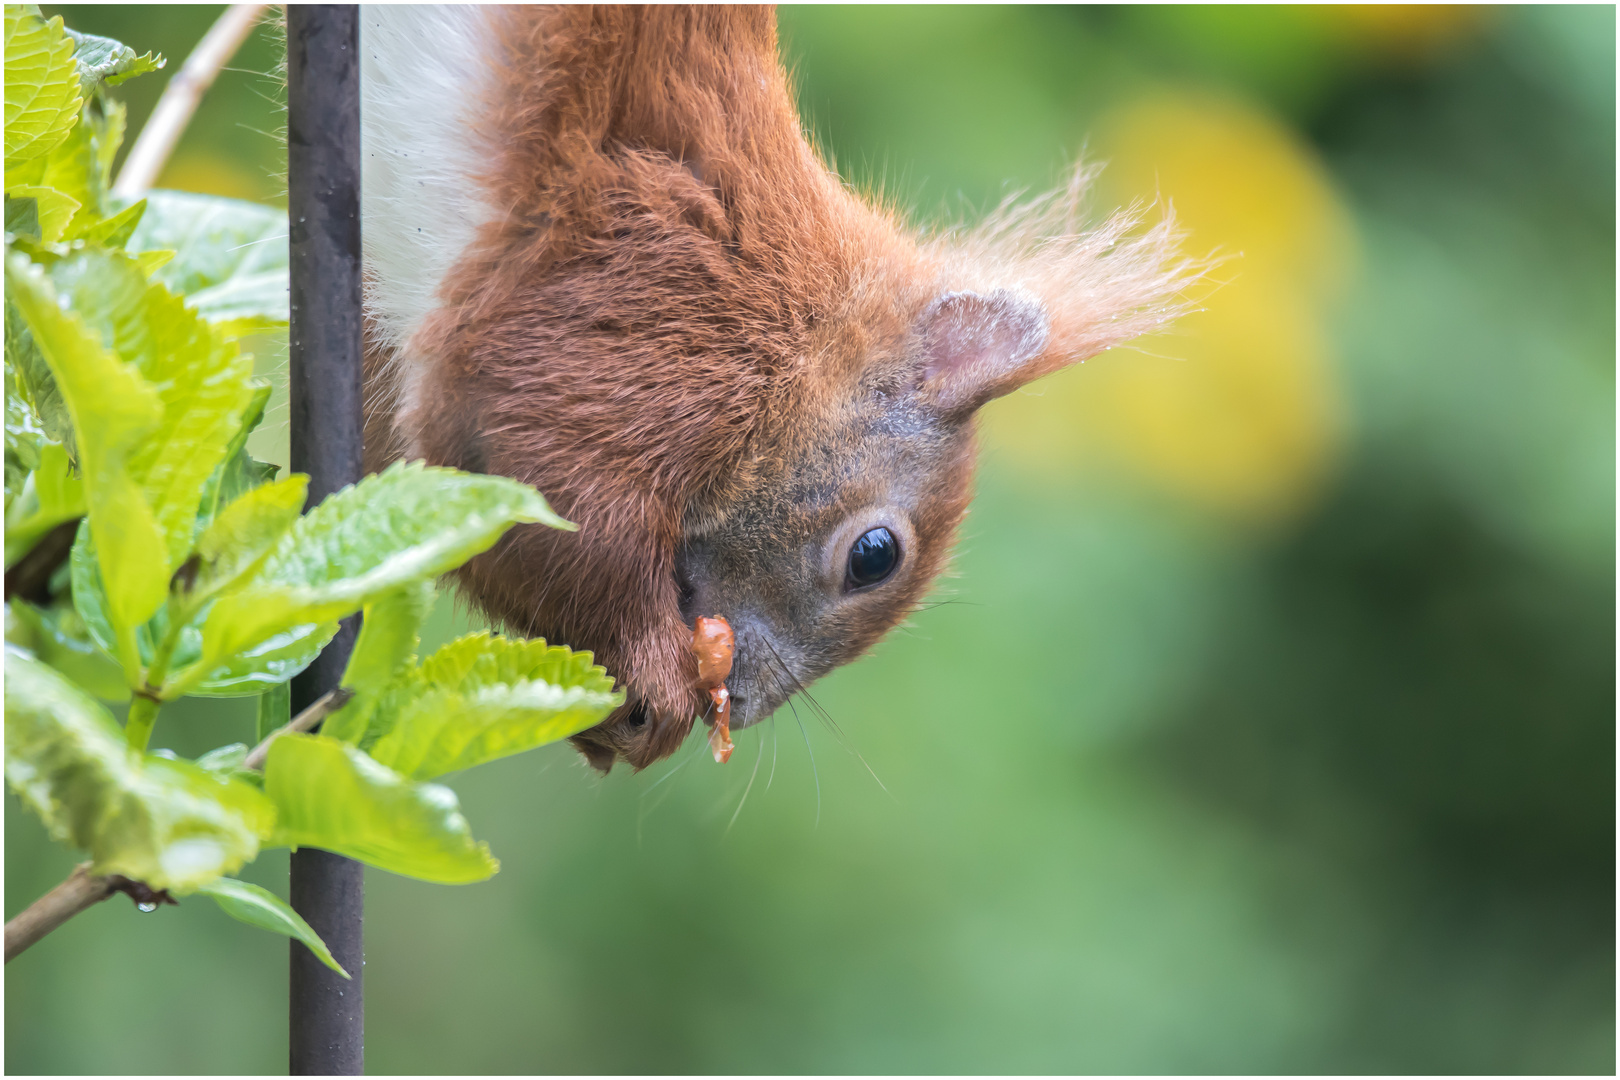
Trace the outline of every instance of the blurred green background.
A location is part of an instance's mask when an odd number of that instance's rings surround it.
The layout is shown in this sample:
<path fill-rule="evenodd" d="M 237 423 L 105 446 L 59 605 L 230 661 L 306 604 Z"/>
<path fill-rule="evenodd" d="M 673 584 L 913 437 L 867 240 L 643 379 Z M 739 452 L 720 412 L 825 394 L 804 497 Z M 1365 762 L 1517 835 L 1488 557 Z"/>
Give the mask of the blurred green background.
<path fill-rule="evenodd" d="M 1173 204 L 1195 251 L 1223 258 L 1197 312 L 1170 333 L 1059 375 L 987 410 L 980 492 L 942 598 L 865 659 L 813 688 L 833 727 L 803 700 L 743 736 L 729 766 L 714 766 L 696 739 L 673 763 L 598 780 L 562 745 L 452 778 L 476 831 L 505 861 L 492 883 L 455 889 L 368 874 L 367 1063 L 372 1072 L 1613 1072 L 1615 1068 L 1614 8 L 783 8 L 781 33 L 807 122 L 847 177 L 913 209 L 919 224 L 969 218 L 1013 189 L 1052 185 L 1076 158 L 1107 161 L 1098 207 L 1140 199 Z M 5 969 L 7 1072 L 273 1072 L 285 1069 L 286 944 L 196 902 L 144 916 L 118 898 L 76 919 Z M 260 33 L 207 98 L 162 183 L 276 202 L 282 186 L 273 36 Z M 218 7 L 61 7 L 71 25 L 166 53 L 173 74 Z M 74 861 L 6 798 L 6 913 L 58 882 Z M 249 714 L 208 706 L 165 718 L 156 741 L 190 754 L 251 732 Z M 156 75 L 124 86 L 136 130 L 164 85 Z M 260 437 L 259 455 L 285 461 L 285 407 Z M 247 876 L 284 891 L 286 854 L 270 853 Z M 432 633 L 441 640 L 470 622 L 446 601 Z M 281 343 L 258 341 L 261 371 L 281 370 Z"/>

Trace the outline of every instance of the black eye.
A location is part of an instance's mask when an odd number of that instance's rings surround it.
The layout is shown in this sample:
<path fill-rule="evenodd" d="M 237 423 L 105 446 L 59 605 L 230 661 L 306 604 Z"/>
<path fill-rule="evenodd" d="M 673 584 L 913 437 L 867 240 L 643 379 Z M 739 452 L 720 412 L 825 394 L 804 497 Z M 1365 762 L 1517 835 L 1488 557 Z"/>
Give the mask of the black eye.
<path fill-rule="evenodd" d="M 898 564 L 900 555 L 899 546 L 888 528 L 878 527 L 868 531 L 855 541 L 849 553 L 847 576 L 847 588 L 857 588 L 874 584 L 888 577 Z"/>

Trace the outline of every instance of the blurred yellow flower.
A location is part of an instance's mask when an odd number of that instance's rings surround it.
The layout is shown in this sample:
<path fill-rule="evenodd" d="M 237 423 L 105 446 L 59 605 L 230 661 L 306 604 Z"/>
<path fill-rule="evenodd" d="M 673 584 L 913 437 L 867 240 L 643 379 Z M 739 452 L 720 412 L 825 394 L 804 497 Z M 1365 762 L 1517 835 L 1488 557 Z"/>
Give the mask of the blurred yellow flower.
<path fill-rule="evenodd" d="M 1350 221 L 1313 152 L 1277 121 L 1244 104 L 1218 98 L 1162 94 L 1130 103 L 1101 122 L 1107 201 L 1168 200 L 1188 235 L 1188 252 L 1213 252 L 1221 259 L 1193 296 L 1197 308 L 1167 334 L 1106 354 L 990 406 L 984 424 L 986 446 L 1047 480 L 1088 467 L 1124 466 L 1180 498 L 1244 520 L 1263 521 L 1285 516 L 1303 506 L 1330 466 L 1342 434 L 1341 403 L 1325 320 L 1347 281 L 1352 249 Z"/>

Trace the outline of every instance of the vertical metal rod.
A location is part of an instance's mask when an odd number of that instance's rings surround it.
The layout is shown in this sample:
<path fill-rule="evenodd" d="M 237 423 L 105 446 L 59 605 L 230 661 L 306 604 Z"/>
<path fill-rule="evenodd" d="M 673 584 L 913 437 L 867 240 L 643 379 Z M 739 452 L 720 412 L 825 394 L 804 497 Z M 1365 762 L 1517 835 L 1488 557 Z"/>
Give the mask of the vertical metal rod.
<path fill-rule="evenodd" d="M 310 475 L 309 506 L 362 476 L 360 165 L 358 7 L 288 4 L 287 9 L 288 81 L 288 180 L 290 243 L 290 426 L 292 470 Z M 362 928 L 363 868 L 357 861 L 305 847 L 291 859 L 291 904 L 325 941 L 353 979 L 345 980 L 324 966 L 300 943 L 291 942 L 289 993 L 289 1068 L 292 1075 L 359 1075 L 363 1070 Z M 295 714 L 338 683 L 359 626 L 352 618 L 311 667 L 292 683 L 292 707 Z"/>

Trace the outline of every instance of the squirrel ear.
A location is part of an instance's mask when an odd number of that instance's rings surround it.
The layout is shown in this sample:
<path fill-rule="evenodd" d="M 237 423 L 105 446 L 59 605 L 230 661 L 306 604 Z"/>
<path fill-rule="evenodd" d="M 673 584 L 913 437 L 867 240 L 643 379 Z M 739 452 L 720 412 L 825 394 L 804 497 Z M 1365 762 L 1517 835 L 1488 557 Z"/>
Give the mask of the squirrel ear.
<path fill-rule="evenodd" d="M 1009 392 L 1039 373 L 1025 370 L 1044 350 L 1049 337 L 1049 321 L 1042 303 L 1031 293 L 1021 288 L 999 288 L 983 294 L 968 291 L 943 293 L 930 304 L 917 323 L 924 361 L 920 390 L 940 411 L 955 414 L 974 410 L 993 398 Z"/>

